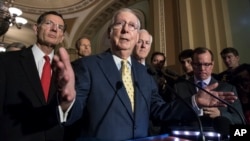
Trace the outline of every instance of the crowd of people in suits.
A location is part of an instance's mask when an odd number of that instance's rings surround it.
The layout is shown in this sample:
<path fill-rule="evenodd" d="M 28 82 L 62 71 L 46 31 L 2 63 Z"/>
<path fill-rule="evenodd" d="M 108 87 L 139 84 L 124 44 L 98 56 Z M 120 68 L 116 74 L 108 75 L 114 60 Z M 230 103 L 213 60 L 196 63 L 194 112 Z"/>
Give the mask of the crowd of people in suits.
<path fill-rule="evenodd" d="M 128 8 L 123 8 L 114 13 L 108 31 L 111 47 L 107 50 L 99 54 L 91 55 L 91 46 L 90 39 L 82 37 L 77 40 L 76 45 L 80 58 L 71 63 L 66 49 L 62 47 L 56 50 L 57 46 L 63 41 L 66 28 L 65 22 L 62 15 L 54 11 L 45 12 L 37 18 L 37 23 L 33 26 L 37 39 L 36 43 L 20 51 L 0 54 L 0 140 L 11 141 L 63 141 L 86 140 L 110 140 L 115 141 L 135 139 L 168 132 L 172 126 L 178 125 L 183 126 L 197 126 L 197 116 L 201 117 L 203 126 L 213 127 L 214 119 L 218 117 L 225 117 L 232 124 L 245 124 L 245 118 L 241 118 L 238 114 L 247 116 L 250 112 L 248 99 L 250 90 L 249 81 L 249 64 L 240 65 L 236 63 L 239 59 L 239 55 L 229 51 L 222 51 L 221 55 L 228 69 L 226 73 L 219 75 L 213 75 L 214 57 L 212 52 L 208 48 L 198 47 L 193 50 L 185 50 L 179 54 L 179 60 L 185 74 L 177 79 L 165 74 L 164 66 L 166 59 L 164 53 L 154 52 L 151 56 L 149 64 L 146 60 L 150 53 L 153 37 L 147 30 L 141 28 L 141 23 L 135 12 Z M 134 94 L 131 99 L 128 95 L 128 89 L 124 84 L 121 74 L 122 63 L 126 59 L 126 65 L 131 73 Z M 47 57 L 51 67 L 50 74 L 47 78 L 48 88 L 44 89 L 41 79 L 45 69 Z M 190 84 L 189 82 L 196 84 L 202 82 L 205 91 L 196 86 Z M 227 102 L 230 106 L 208 94 L 207 92 Z M 233 81 L 221 82 L 229 78 Z M 237 109 L 239 114 L 232 110 Z M 45 92 L 49 95 L 44 96 Z"/>

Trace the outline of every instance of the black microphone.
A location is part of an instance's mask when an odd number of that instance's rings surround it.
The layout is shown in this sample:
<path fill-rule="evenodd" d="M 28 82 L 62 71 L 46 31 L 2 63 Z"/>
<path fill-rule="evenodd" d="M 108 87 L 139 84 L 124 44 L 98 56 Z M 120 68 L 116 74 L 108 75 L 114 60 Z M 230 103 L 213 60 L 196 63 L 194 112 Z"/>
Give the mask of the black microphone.
<path fill-rule="evenodd" d="M 181 96 L 179 96 L 175 90 L 167 84 L 166 86 L 167 88 L 168 89 L 179 99 L 194 113 L 196 118 L 198 122 L 200 134 L 199 137 L 199 141 L 205 141 L 205 137 L 202 125 L 200 118 L 197 114 L 196 112 L 191 105 L 184 100 Z M 149 66 L 147 70 L 149 74 L 153 75 L 153 76 L 157 74 L 156 70 L 154 68 L 150 67 Z M 172 74 L 171 76 L 173 76 Z"/>
<path fill-rule="evenodd" d="M 100 120 L 97 125 L 96 129 L 94 133 L 94 136 L 96 136 L 99 130 L 99 129 L 103 122 L 111 107 L 115 98 L 116 98 L 118 91 L 119 90 L 123 87 L 123 83 L 120 81 L 119 81 L 116 83 L 115 92 L 108 106 L 107 107 L 107 108 L 104 113 L 102 117 L 101 116 Z"/>
<path fill-rule="evenodd" d="M 157 74 L 156 70 L 151 66 L 150 65 L 147 69 L 147 72 L 151 75 L 153 76 Z"/>
<path fill-rule="evenodd" d="M 245 118 L 241 115 L 243 114 L 240 114 L 238 110 L 234 109 L 236 108 L 231 105 L 226 101 L 212 94 L 200 86 L 186 79 L 181 77 L 181 76 L 174 72 L 168 69 L 166 69 L 165 72 L 166 73 L 175 77 L 181 78 L 180 79 L 185 81 L 191 84 L 196 87 L 205 92 L 214 98 L 226 105 L 235 111 L 240 118 L 243 124 L 246 125 L 246 123 Z"/>

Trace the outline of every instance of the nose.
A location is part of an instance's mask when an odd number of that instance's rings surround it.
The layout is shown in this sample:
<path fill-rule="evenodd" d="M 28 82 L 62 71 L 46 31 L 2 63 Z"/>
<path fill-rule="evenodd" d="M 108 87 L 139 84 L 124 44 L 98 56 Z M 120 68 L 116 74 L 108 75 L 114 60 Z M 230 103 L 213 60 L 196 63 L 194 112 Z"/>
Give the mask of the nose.
<path fill-rule="evenodd" d="M 58 30 L 58 26 L 56 24 L 52 24 L 51 26 L 51 30 L 52 28 L 55 32 L 56 31 Z"/>
<path fill-rule="evenodd" d="M 123 31 L 127 32 L 128 31 L 128 27 L 129 28 L 127 23 L 123 23 L 125 24 L 122 26 Z"/>

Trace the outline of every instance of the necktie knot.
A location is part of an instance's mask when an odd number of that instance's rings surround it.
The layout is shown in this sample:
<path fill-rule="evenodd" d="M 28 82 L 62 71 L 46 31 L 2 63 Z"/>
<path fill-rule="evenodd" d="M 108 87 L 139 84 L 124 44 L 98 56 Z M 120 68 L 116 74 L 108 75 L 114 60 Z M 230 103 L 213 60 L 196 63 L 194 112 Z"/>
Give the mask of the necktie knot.
<path fill-rule="evenodd" d="M 204 81 L 200 81 L 196 84 L 198 84 L 198 86 L 202 87 L 200 88 L 205 88 L 206 87 L 206 83 Z"/>
<path fill-rule="evenodd" d="M 129 74 L 130 73 L 127 63 L 128 65 L 128 61 L 126 60 L 122 60 L 121 64 L 122 74 L 123 75 Z"/>
<path fill-rule="evenodd" d="M 45 62 L 50 62 L 50 60 L 49 56 L 45 55 L 43 58 L 45 59 Z"/>

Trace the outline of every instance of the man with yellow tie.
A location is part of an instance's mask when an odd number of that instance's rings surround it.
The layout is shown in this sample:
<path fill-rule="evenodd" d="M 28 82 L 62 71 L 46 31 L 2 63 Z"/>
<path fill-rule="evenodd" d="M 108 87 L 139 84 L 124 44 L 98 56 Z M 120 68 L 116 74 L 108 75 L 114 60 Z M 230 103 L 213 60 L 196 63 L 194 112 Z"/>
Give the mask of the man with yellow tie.
<path fill-rule="evenodd" d="M 70 125 L 80 118 L 86 118 L 85 123 L 87 125 L 82 125 L 83 131 L 83 140 L 90 140 L 90 138 L 103 140 L 116 141 L 135 139 L 149 136 L 148 135 L 149 119 L 150 116 L 162 120 L 167 120 L 170 118 L 179 118 L 177 117 L 187 114 L 179 112 L 185 109 L 190 112 L 185 104 L 178 104 L 175 108 L 175 103 L 179 103 L 177 101 L 170 104 L 166 103 L 159 95 L 155 81 L 151 75 L 147 72 L 147 68 L 138 62 L 135 58 L 131 57 L 135 45 L 138 41 L 140 25 L 139 19 L 134 11 L 128 8 L 124 8 L 117 11 L 112 18 L 109 30 L 109 36 L 111 43 L 111 48 L 103 53 L 91 56 L 87 58 L 81 58 L 79 65 L 75 68 L 76 84 L 76 95 L 64 95 L 69 98 L 75 97 L 74 101 L 71 99 L 67 101 L 72 104 L 68 107 L 63 105 L 62 110 L 64 115 L 61 119 L 65 126 Z M 200 91 L 193 100 L 200 106 L 216 105 L 217 101 L 204 93 Z M 221 93 L 223 95 L 228 94 L 233 103 L 235 98 L 232 93 Z M 127 79 L 123 79 L 123 73 L 128 72 Z M 212 85 L 207 87 L 208 90 L 213 89 L 217 85 Z M 188 101 L 191 105 L 191 97 Z M 127 80 L 130 85 L 131 86 L 127 86 Z M 124 67 L 128 67 L 126 71 Z M 206 100 L 211 98 L 211 101 Z M 213 92 L 218 95 L 219 93 Z"/>

